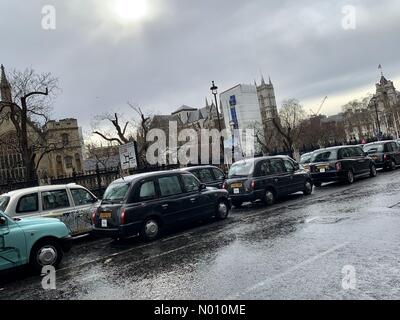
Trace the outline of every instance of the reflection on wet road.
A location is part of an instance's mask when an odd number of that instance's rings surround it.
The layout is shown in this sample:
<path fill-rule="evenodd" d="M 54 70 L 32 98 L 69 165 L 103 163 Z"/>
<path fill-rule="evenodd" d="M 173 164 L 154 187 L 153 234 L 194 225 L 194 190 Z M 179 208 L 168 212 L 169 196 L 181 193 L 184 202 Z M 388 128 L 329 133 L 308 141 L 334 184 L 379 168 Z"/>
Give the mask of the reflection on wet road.
<path fill-rule="evenodd" d="M 157 242 L 146 244 L 133 239 L 118 244 L 109 240 L 85 239 L 78 240 L 73 249 L 65 258 L 57 275 L 57 290 L 45 291 L 41 288 L 41 279 L 20 271 L 3 276 L 0 282 L 0 298 L 5 299 L 317 299 L 369 299 L 400 298 L 399 246 L 400 240 L 400 170 L 394 172 L 380 173 L 377 178 L 361 180 L 352 185 L 332 184 L 315 190 L 313 195 L 306 197 L 300 194 L 293 195 L 271 207 L 255 204 L 233 210 L 228 220 L 220 222 L 203 222 L 176 230 L 172 230 Z M 342 285 L 344 275 L 342 271 L 345 266 L 355 267 L 355 289 L 345 290 Z"/>

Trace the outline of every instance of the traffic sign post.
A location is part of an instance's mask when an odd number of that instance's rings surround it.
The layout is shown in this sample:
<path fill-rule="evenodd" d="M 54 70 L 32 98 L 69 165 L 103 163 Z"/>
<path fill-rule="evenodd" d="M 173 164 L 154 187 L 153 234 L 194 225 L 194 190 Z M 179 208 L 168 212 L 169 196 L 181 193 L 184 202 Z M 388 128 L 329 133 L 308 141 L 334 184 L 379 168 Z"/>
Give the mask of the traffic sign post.
<path fill-rule="evenodd" d="M 120 161 L 121 165 L 121 169 L 124 170 L 134 169 L 138 168 L 137 157 L 136 152 L 135 143 L 132 142 L 121 146 L 119 148 Z"/>

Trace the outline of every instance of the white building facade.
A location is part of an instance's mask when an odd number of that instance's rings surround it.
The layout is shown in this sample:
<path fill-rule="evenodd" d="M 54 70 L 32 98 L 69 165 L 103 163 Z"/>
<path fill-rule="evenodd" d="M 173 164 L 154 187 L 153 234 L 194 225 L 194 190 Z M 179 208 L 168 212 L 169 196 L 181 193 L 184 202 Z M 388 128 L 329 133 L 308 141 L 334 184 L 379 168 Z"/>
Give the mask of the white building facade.
<path fill-rule="evenodd" d="M 242 129 L 246 129 L 253 128 L 255 122 L 261 122 L 261 115 L 258 97 L 257 93 L 257 89 L 255 85 L 240 84 L 225 91 L 220 94 L 221 106 L 227 131 L 231 133 L 231 128 Z"/>

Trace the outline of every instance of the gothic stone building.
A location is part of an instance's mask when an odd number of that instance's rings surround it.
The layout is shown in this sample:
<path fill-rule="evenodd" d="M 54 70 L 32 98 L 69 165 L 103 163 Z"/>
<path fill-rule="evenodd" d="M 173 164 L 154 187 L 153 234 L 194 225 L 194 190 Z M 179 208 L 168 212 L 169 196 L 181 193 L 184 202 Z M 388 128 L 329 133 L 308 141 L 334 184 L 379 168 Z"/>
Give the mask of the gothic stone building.
<path fill-rule="evenodd" d="M 28 120 L 28 143 L 33 146 L 38 145 L 57 145 L 63 147 L 44 154 L 37 167 L 37 174 L 39 178 L 58 177 L 69 175 L 74 171 L 78 172 L 82 170 L 82 141 L 80 132 L 77 124 L 77 120 L 73 119 L 66 119 L 58 122 L 54 121 L 49 121 L 42 129 L 32 122 Z M 12 104 L 12 89 L 5 73 L 4 67 L 1 65 L 1 72 L 0 89 L 1 93 L 0 110 L 0 184 L 24 180 L 26 175 L 26 170 L 23 163 L 15 128 L 10 118 L 10 111 L 18 106 Z M 38 150 L 35 159 L 36 162 L 40 157 L 44 150 Z"/>

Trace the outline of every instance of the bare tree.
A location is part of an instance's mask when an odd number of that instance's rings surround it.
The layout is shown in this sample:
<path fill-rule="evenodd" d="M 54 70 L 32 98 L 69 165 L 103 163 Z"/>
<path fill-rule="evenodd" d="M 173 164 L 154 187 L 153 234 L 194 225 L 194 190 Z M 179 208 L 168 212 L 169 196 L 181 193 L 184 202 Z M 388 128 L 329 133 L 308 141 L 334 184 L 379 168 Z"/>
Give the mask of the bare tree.
<path fill-rule="evenodd" d="M 42 157 L 37 158 L 37 153 L 45 143 L 41 126 L 48 121 L 51 110 L 52 103 L 60 90 L 58 86 L 58 79 L 53 77 L 51 73 L 36 73 L 33 68 L 28 68 L 23 71 L 13 70 L 10 74 L 13 102 L 2 102 L 0 109 L 0 113 L 5 112 L 5 117 L 11 121 L 15 129 L 18 142 L 17 150 L 21 153 L 24 165 L 27 171 L 27 179 L 30 180 L 34 179 L 37 167 Z M 46 153 L 53 147 L 46 145 Z M 30 134 L 32 129 L 36 133 Z M 40 137 L 36 140 L 34 137 Z"/>
<path fill-rule="evenodd" d="M 282 140 L 285 146 L 290 153 L 290 155 L 292 158 L 296 147 L 300 143 L 299 139 L 302 132 L 302 124 L 305 118 L 306 114 L 302 105 L 300 105 L 299 101 L 295 99 L 290 99 L 284 101 L 281 108 L 279 112 L 279 119 L 273 119 L 273 122 L 277 130 L 282 137 Z"/>
<path fill-rule="evenodd" d="M 103 114 L 97 117 L 96 121 L 93 126 L 96 128 L 92 132 L 106 141 L 120 145 L 132 142 L 135 142 L 138 149 L 139 164 L 145 164 L 145 157 L 148 146 L 148 142 L 146 140 L 146 136 L 150 129 L 150 123 L 151 115 L 143 112 L 142 108 L 133 104 L 128 102 L 128 106 L 135 112 L 135 116 L 130 120 L 123 120 L 123 115 L 118 113 L 110 114 Z M 111 130 L 102 130 L 98 129 L 104 121 L 107 123 L 111 124 Z"/>
<path fill-rule="evenodd" d="M 133 136 L 128 134 L 130 133 L 127 130 L 130 123 L 129 121 L 121 121 L 122 115 L 117 113 L 111 114 L 105 113 L 96 117 L 97 123 L 96 121 L 95 127 L 100 126 L 99 124 L 104 121 L 111 123 L 115 132 L 110 133 L 105 130 L 101 131 L 98 129 L 96 129 L 92 132 L 105 140 L 109 142 L 118 143 L 116 144 L 122 145 L 130 142 L 133 140 Z"/>
<path fill-rule="evenodd" d="M 96 165 L 105 169 L 107 169 L 110 161 L 112 157 L 116 155 L 116 147 L 111 144 L 113 143 L 110 143 L 106 146 L 105 147 L 97 145 L 94 143 L 90 143 L 86 145 L 87 155 L 92 159 L 96 161 Z"/>
<path fill-rule="evenodd" d="M 254 131 L 254 136 L 257 143 L 260 148 L 263 155 L 268 155 L 273 153 L 274 145 L 270 143 L 273 138 L 273 131 L 271 130 L 264 130 L 263 126 L 257 121 L 256 121 L 251 124 L 250 123 L 249 129 L 253 129 Z"/>

